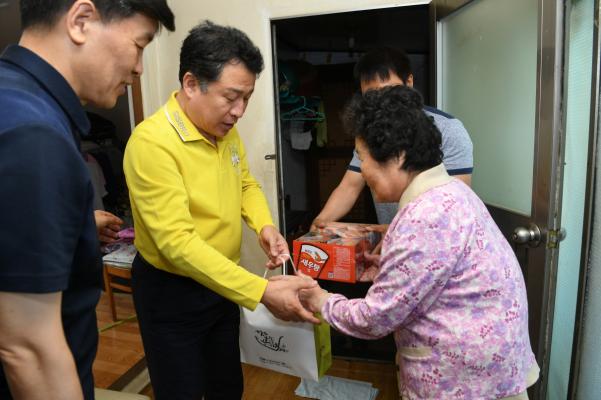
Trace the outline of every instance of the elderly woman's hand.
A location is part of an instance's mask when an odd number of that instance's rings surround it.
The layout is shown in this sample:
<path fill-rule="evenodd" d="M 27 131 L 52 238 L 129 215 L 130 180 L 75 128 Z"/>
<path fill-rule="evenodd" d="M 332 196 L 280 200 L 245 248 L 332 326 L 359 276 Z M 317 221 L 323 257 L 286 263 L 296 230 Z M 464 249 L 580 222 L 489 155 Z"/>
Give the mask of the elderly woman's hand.
<path fill-rule="evenodd" d="M 358 281 L 363 282 L 373 282 L 373 281 L 379 272 L 380 266 L 380 254 L 376 254 L 375 252 L 364 251 L 363 254 L 365 265 L 365 269 L 362 274 L 358 277 Z"/>
<path fill-rule="evenodd" d="M 380 224 L 378 225 L 367 226 L 369 227 L 365 228 L 369 231 L 377 232 L 381 234 L 381 238 L 374 248 L 371 253 L 375 255 L 379 255 L 381 251 L 382 243 L 385 235 L 386 235 L 389 225 L 387 224 Z M 379 258 L 378 260 L 378 266 L 379 264 Z"/>
<path fill-rule="evenodd" d="M 315 287 L 308 289 L 304 289 L 299 291 L 299 298 L 304 307 L 308 309 L 314 313 L 321 312 L 323 305 L 331 295 L 330 293 L 316 285 Z M 296 275 L 308 280 L 313 280 L 312 278 L 300 272 Z"/>

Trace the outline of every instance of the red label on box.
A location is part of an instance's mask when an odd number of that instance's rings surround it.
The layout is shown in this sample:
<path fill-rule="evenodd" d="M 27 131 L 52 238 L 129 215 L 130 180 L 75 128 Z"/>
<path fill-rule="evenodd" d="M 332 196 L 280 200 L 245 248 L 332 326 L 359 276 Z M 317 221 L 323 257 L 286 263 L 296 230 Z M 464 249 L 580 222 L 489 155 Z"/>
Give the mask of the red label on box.
<path fill-rule="evenodd" d="M 327 252 L 312 244 L 301 244 L 299 256 L 297 264 L 297 268 L 302 267 L 302 272 L 314 278 L 318 278 L 329 257 Z"/>

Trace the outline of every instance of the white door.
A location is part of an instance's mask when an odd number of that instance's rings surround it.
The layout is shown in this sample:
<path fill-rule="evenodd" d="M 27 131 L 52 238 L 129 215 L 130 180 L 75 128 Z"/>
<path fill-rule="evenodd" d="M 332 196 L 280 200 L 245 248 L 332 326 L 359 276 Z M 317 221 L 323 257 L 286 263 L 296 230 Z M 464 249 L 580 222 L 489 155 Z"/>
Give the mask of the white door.
<path fill-rule="evenodd" d="M 531 398 L 544 400 L 550 348 L 557 250 L 561 181 L 561 75 L 563 19 L 561 2 L 542 0 L 476 0 L 472 1 L 435 1 L 432 6 L 437 28 L 437 101 L 440 108 L 462 120 L 474 143 L 473 188 L 488 206 L 501 229 L 513 243 L 526 280 L 529 304 L 529 326 L 532 345 L 541 369 L 541 379 L 530 392 Z"/>

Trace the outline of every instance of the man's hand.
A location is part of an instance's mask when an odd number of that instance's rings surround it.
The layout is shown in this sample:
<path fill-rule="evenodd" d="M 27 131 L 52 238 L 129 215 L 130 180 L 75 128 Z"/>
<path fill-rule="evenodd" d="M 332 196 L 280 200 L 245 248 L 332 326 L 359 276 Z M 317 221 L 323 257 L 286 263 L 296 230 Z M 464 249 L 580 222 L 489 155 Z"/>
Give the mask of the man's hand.
<path fill-rule="evenodd" d="M 329 221 L 327 221 L 323 219 L 318 216 L 313 221 L 310 228 L 310 231 L 313 232 L 319 231 L 319 229 L 323 229 Z"/>
<path fill-rule="evenodd" d="M 94 213 L 95 219 L 99 240 L 102 244 L 111 243 L 115 241 L 115 240 L 119 239 L 118 233 L 123 223 L 121 219 L 114 215 L 108 212 L 100 210 L 95 210 Z"/>
<path fill-rule="evenodd" d="M 266 264 L 266 268 L 273 269 L 283 264 L 286 260 L 290 259 L 290 252 L 286 240 L 274 226 L 269 225 L 262 228 L 259 238 L 259 243 L 266 254 L 269 258 L 269 260 Z"/>
<path fill-rule="evenodd" d="M 263 295 L 261 301 L 275 317 L 287 321 L 304 321 L 319 325 L 320 321 L 313 314 L 302 306 L 299 299 L 299 291 L 316 287 L 318 282 L 300 277 L 288 275 L 279 275 L 270 279 Z"/>

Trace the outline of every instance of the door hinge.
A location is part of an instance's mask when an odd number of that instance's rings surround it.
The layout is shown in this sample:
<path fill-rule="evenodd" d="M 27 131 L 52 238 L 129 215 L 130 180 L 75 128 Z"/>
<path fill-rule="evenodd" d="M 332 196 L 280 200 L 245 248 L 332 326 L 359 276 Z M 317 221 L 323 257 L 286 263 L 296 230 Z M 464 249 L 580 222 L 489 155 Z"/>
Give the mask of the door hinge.
<path fill-rule="evenodd" d="M 549 230 L 547 233 L 547 248 L 552 249 L 558 248 L 559 247 L 559 243 L 564 240 L 566 236 L 566 232 L 564 228 L 561 228 L 557 230 Z"/>

